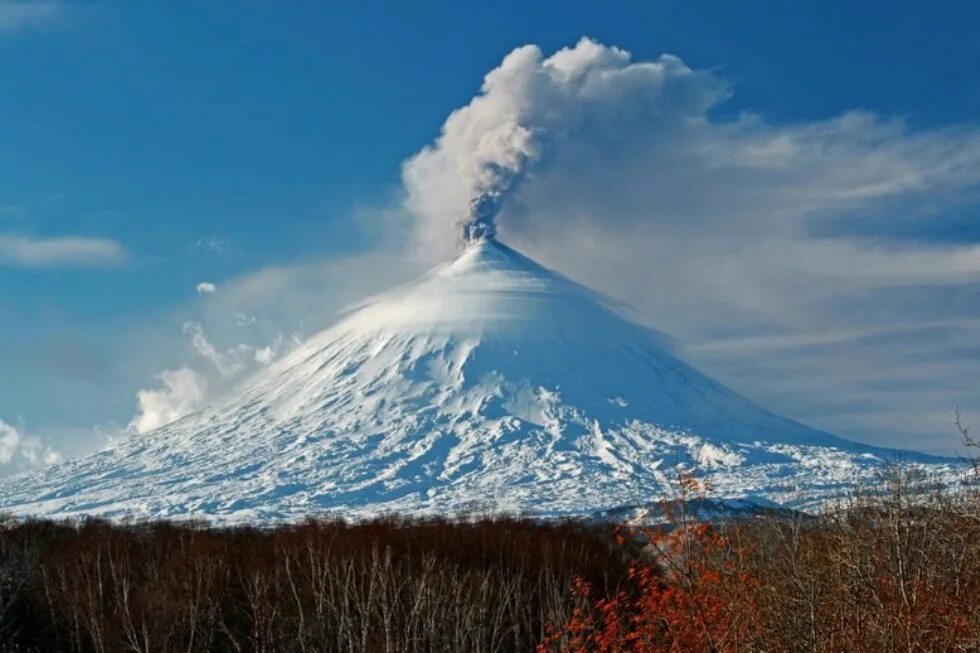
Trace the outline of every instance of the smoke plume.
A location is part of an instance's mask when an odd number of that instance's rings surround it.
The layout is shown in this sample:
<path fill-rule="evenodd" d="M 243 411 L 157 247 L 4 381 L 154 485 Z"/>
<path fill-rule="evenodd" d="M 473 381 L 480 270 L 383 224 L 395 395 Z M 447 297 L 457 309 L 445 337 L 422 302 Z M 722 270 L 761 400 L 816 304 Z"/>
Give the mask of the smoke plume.
<path fill-rule="evenodd" d="M 484 80 L 478 96 L 448 117 L 437 140 L 406 162 L 403 169 L 408 209 L 417 219 L 417 236 L 428 248 L 435 243 L 444 252 L 448 250 L 447 233 L 458 233 L 461 225 L 463 240 L 493 236 L 497 231 L 499 214 L 552 153 L 563 158 L 579 143 L 598 142 L 617 143 L 630 136 L 636 122 L 645 120 L 662 128 L 697 117 L 727 93 L 725 85 L 709 73 L 695 72 L 674 56 L 664 55 L 655 61 L 634 63 L 627 51 L 585 39 L 546 58 L 538 47 L 531 44 L 512 51 Z"/>

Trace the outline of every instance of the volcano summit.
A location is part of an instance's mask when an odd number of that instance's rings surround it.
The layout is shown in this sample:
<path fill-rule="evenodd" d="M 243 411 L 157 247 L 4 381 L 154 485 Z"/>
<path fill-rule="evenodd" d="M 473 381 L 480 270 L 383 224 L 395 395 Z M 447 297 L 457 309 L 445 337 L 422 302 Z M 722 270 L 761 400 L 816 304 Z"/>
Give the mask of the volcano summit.
<path fill-rule="evenodd" d="M 128 436 L 103 452 L 0 483 L 0 507 L 21 514 L 157 517 L 198 515 L 226 521 L 292 519 L 323 512 L 362 517 L 388 511 L 416 514 L 450 514 L 466 511 L 585 516 L 660 499 L 668 489 L 678 467 L 697 464 L 719 497 L 753 497 L 795 507 L 809 507 L 876 473 L 895 456 L 941 471 L 946 461 L 856 444 L 769 413 L 690 367 L 670 352 L 656 334 L 624 318 L 609 301 L 488 237 L 469 243 L 457 258 L 415 282 L 368 301 L 215 404 L 148 434 Z"/>

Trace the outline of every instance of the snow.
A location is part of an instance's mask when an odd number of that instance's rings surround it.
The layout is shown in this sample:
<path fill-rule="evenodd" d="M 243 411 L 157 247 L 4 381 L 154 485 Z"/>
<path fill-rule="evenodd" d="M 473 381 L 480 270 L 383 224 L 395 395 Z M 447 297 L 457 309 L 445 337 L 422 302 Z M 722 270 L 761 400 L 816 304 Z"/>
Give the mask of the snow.
<path fill-rule="evenodd" d="M 489 238 L 469 245 L 458 257 L 415 282 L 370 300 L 255 376 L 235 393 L 168 426 L 117 442 L 110 450 L 0 483 L 0 506 L 13 513 L 58 516 L 94 514 L 116 517 L 206 517 L 221 521 L 283 520 L 328 513 L 360 518 L 384 513 L 443 514 L 505 512 L 544 516 L 591 515 L 649 503 L 668 495 L 677 469 L 697 464 L 720 499 L 745 499 L 808 509 L 878 475 L 886 461 L 899 458 L 937 476 L 958 472 L 956 463 L 919 454 L 888 451 L 854 443 L 771 414 L 700 373 L 669 352 L 654 333 L 626 319 L 603 298 Z"/>

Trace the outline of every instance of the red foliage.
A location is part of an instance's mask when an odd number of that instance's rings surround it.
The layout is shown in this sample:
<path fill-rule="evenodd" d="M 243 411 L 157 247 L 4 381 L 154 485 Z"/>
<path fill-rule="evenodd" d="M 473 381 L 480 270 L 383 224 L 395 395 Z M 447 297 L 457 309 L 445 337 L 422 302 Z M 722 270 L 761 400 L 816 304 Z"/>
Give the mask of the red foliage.
<path fill-rule="evenodd" d="M 617 529 L 614 540 L 624 549 L 639 544 L 642 550 L 631 554 L 633 562 L 617 593 L 604 595 L 579 578 L 572 587 L 578 601 L 570 617 L 549 627 L 537 652 L 569 651 L 575 653 L 795 650 L 836 651 L 902 650 L 907 651 L 980 650 L 980 495 L 912 494 L 900 477 L 887 494 L 856 497 L 843 509 L 814 518 L 787 519 L 778 517 L 715 525 L 690 520 L 688 510 L 707 490 L 689 476 L 679 482 L 679 499 L 667 510 L 668 528 Z"/>
<path fill-rule="evenodd" d="M 624 651 L 642 653 L 689 650 L 721 651 L 736 648 L 758 624 L 753 618 L 756 613 L 751 592 L 758 584 L 745 565 L 745 550 L 732 544 L 738 533 L 737 528 L 722 532 L 708 524 L 689 522 L 685 511 L 691 500 L 704 495 L 708 489 L 691 476 L 681 476 L 679 501 L 667 511 L 671 527 L 630 529 L 618 527 L 614 534 L 617 543 L 643 542 L 646 554 L 629 568 L 626 588 L 611 597 L 593 598 L 589 584 L 577 578 L 573 589 L 581 601 L 569 620 L 560 627 L 551 627 L 538 652 L 559 651 L 608 653 Z"/>
<path fill-rule="evenodd" d="M 649 541 L 648 548 L 656 551 L 654 561 L 633 564 L 628 572 L 627 587 L 611 597 L 595 598 L 588 583 L 577 578 L 572 588 L 581 601 L 569 620 L 561 628 L 551 628 L 538 653 L 558 651 L 609 653 L 624 651 L 643 653 L 689 650 L 717 651 L 734 649 L 757 626 L 752 617 L 755 613 L 750 590 L 757 585 L 752 575 L 745 571 L 729 537 L 715 531 L 704 523 L 679 531 L 666 532 L 660 529 L 645 529 L 635 535 Z"/>

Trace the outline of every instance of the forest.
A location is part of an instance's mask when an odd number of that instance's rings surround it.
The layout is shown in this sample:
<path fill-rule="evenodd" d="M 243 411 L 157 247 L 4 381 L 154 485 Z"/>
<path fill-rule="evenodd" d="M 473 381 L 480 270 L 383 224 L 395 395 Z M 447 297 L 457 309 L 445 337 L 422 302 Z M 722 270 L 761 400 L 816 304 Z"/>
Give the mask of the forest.
<path fill-rule="evenodd" d="M 494 517 L 449 520 L 384 518 L 356 523 L 327 518 L 270 527 L 220 527 L 194 522 L 116 523 L 92 519 L 62 522 L 6 518 L 0 526 L 0 640 L 5 651 L 651 651 L 980 651 L 980 495 L 975 489 L 921 488 L 912 474 L 896 469 L 874 492 L 852 493 L 817 515 L 774 513 L 745 519 L 699 522 L 691 517 L 711 488 L 693 476 L 679 477 L 677 499 L 662 504 L 663 524 L 642 526 Z"/>

